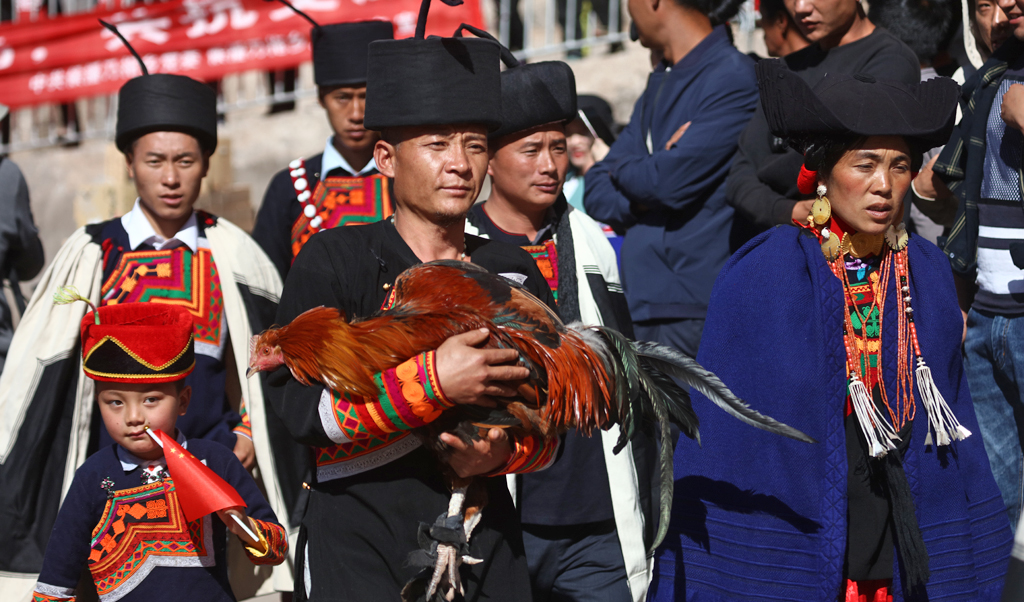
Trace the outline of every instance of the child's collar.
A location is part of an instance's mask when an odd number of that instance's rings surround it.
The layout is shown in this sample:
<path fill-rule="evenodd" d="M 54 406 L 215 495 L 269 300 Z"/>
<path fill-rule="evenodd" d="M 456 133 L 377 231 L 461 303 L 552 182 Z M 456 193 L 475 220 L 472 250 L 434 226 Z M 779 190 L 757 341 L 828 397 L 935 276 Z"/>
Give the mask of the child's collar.
<path fill-rule="evenodd" d="M 118 458 L 125 473 L 129 473 L 141 466 L 147 465 L 150 463 L 158 461 L 163 462 L 163 456 L 155 460 L 145 460 L 136 456 L 118 444 L 116 450 Z M 187 450 L 187 441 L 180 429 L 176 429 L 177 433 L 176 442 Z"/>

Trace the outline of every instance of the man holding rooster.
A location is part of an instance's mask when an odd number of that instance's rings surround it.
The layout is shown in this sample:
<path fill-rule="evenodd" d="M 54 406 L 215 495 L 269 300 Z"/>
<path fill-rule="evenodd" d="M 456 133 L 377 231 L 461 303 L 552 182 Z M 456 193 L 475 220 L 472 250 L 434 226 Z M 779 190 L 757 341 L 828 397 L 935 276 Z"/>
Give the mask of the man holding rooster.
<path fill-rule="evenodd" d="M 490 405 L 492 396 L 513 396 L 509 381 L 527 378 L 529 370 L 515 365 L 516 351 L 482 348 L 487 332 L 474 331 L 449 338 L 445 343 L 375 377 L 381 388 L 377 398 L 359 397 L 317 385 L 304 386 L 283 369 L 270 375 L 276 408 L 294 438 L 314 448 L 316 467 L 297 550 L 296 595 L 318 600 L 392 600 L 420 598 L 414 579 L 420 568 L 407 562 L 432 530 L 420 530 L 448 511 L 450 478 L 535 471 L 550 465 L 558 447 L 530 437 L 514 438 L 495 428 L 469 445 L 447 432 L 439 438 L 449 448 L 448 467 L 442 466 L 411 431 L 433 421 L 454 404 Z M 305 310 L 320 306 L 339 308 L 349 319 L 367 316 L 389 305 L 391 288 L 397 276 L 412 265 L 439 259 L 470 261 L 516 281 L 553 307 L 551 292 L 530 255 L 515 246 L 464 235 L 464 218 L 481 190 L 488 162 L 487 132 L 500 126 L 499 45 L 485 39 L 423 38 L 425 10 L 414 39 L 375 42 L 370 44 L 365 127 L 383 132 L 373 155 L 381 174 L 394 180 L 395 213 L 392 219 L 360 227 L 326 230 L 310 238 L 291 267 L 276 321 L 286 325 Z M 503 478 L 484 479 L 488 501 L 480 523 L 474 528 L 461 571 L 465 599 L 521 601 L 531 597 L 519 523 Z"/>

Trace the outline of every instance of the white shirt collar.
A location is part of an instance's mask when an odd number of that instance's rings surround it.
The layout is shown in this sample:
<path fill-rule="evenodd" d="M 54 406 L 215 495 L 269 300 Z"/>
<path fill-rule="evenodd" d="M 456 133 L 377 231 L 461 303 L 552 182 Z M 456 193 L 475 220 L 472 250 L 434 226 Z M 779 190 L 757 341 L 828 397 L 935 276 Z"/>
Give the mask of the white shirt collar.
<path fill-rule="evenodd" d="M 355 170 L 332 144 L 333 136 L 329 136 L 327 140 L 324 152 L 322 156 L 321 179 L 325 178 L 328 173 L 332 170 L 339 167 L 356 176 L 361 176 L 370 172 L 376 169 L 375 159 L 371 158 L 369 162 L 360 170 Z"/>
<path fill-rule="evenodd" d="M 156 232 L 141 208 L 139 199 L 136 200 L 132 210 L 121 218 L 121 223 L 128 235 L 130 247 L 134 250 L 144 243 L 151 244 L 155 249 L 160 250 L 176 246 L 172 241 L 185 245 L 194 253 L 198 251 L 198 229 L 196 216 L 194 211 L 182 228 L 170 239 L 165 239 Z"/>
<path fill-rule="evenodd" d="M 141 465 L 146 465 L 163 459 L 162 455 L 158 460 L 146 460 L 139 458 L 118 444 L 116 449 L 118 458 L 125 473 L 129 473 L 137 468 Z M 178 430 L 176 442 L 187 450 L 187 440 L 182 432 Z"/>

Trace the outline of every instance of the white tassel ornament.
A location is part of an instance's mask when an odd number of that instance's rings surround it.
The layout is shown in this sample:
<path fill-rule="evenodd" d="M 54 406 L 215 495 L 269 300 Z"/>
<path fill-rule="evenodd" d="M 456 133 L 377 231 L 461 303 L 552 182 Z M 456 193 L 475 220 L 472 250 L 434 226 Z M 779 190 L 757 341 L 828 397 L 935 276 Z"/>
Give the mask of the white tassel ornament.
<path fill-rule="evenodd" d="M 932 431 L 935 435 L 934 442 L 939 446 L 947 446 L 954 440 L 962 440 L 968 438 L 972 433 L 960 424 L 946 402 L 935 384 L 930 369 L 925 363 L 924 359 L 919 355 L 915 372 L 918 383 L 918 388 L 921 399 L 928 415 L 929 427 L 925 442 L 926 446 L 933 444 Z"/>
<path fill-rule="evenodd" d="M 849 385 L 850 398 L 862 432 L 868 444 L 870 456 L 874 458 L 883 458 L 890 451 L 896 449 L 892 441 L 900 438 L 878 410 L 865 386 L 854 373 L 851 377 Z"/>

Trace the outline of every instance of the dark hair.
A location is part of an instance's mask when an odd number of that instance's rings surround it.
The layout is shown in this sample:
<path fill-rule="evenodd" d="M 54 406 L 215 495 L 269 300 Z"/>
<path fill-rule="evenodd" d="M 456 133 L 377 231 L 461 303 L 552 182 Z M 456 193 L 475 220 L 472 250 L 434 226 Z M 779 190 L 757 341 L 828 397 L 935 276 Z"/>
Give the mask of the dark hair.
<path fill-rule="evenodd" d="M 788 16 L 788 12 L 785 7 L 784 0 L 761 0 L 759 7 L 762 23 L 770 23 L 775 21 L 780 13 L 784 13 Z"/>
<path fill-rule="evenodd" d="M 141 133 L 135 137 L 127 144 L 122 152 L 130 161 L 134 155 L 137 144 L 142 137 L 147 134 L 162 131 L 178 132 L 186 134 L 196 139 L 200 147 L 202 157 L 206 160 L 214 153 L 203 141 L 202 137 L 196 136 L 194 132 L 177 129 L 165 128 L 161 128 L 150 131 Z"/>
<path fill-rule="evenodd" d="M 818 138 L 807 140 L 803 146 L 805 153 L 804 164 L 808 169 L 816 171 L 823 177 L 829 177 L 834 167 L 846 152 L 858 147 L 868 140 L 866 136 L 852 136 L 838 137 Z M 922 149 L 913 141 L 907 140 L 910 153 L 911 171 L 918 171 L 922 164 L 923 154 L 926 149 Z"/>
<path fill-rule="evenodd" d="M 959 4 L 953 0 L 872 0 L 868 13 L 869 20 L 876 24 L 885 28 L 910 47 L 922 64 L 929 64 L 945 47 L 954 31 L 959 15 Z"/>
<path fill-rule="evenodd" d="M 396 148 L 406 139 L 404 128 L 386 128 L 380 132 L 380 139 L 386 142 Z"/>
<path fill-rule="evenodd" d="M 680 6 L 694 10 L 708 17 L 712 26 L 716 26 L 725 23 L 737 14 L 744 0 L 674 0 Z"/>

